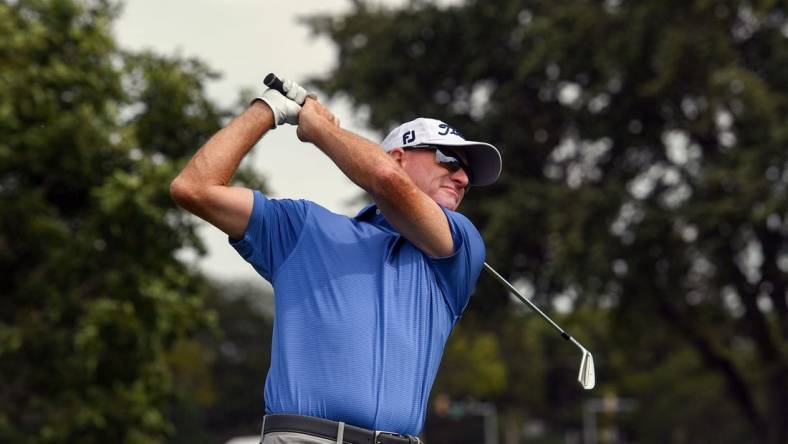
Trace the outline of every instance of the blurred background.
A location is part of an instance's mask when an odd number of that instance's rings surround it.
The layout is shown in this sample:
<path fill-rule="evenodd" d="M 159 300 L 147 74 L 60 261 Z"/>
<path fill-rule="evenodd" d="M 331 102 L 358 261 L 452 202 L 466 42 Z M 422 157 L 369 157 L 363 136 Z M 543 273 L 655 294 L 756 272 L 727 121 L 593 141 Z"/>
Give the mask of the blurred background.
<path fill-rule="evenodd" d="M 310 85 L 348 127 L 376 141 L 397 123 L 422 115 L 444 119 L 470 138 L 497 144 L 504 158 L 504 173 L 496 186 L 470 190 L 461 210 L 480 228 L 488 249 L 487 260 L 595 355 L 598 387 L 585 392 L 576 381 L 580 353 L 484 273 L 467 310 L 448 341 L 423 434 L 428 444 L 603 443 L 788 443 L 788 200 L 788 4 L 772 0 L 606 0 L 306 1 L 274 6 L 251 0 L 214 1 L 0 0 L 0 443 L 218 443 L 259 432 L 263 409 L 262 390 L 269 359 L 273 296 L 269 287 L 227 246 L 225 237 L 177 208 L 169 197 L 169 182 L 202 143 L 262 89 L 260 81 L 270 70 Z M 366 199 L 319 151 L 297 142 L 293 128 L 280 128 L 264 138 L 235 179 L 277 197 L 308 198 L 342 214 L 354 214 Z"/>

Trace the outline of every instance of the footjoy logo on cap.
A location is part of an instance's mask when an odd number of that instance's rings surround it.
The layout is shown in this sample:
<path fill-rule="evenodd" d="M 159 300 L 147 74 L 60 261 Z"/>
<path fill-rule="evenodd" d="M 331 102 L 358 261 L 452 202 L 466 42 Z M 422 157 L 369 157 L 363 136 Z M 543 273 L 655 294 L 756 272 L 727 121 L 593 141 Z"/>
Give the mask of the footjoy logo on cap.
<path fill-rule="evenodd" d="M 464 138 L 460 133 L 459 131 L 445 123 L 442 123 L 437 126 L 441 129 L 438 133 L 440 135 L 447 135 L 449 134 L 456 135 L 464 139 Z"/>
<path fill-rule="evenodd" d="M 411 130 L 406 132 L 403 134 L 403 144 L 407 145 L 415 140 L 415 130 Z"/>

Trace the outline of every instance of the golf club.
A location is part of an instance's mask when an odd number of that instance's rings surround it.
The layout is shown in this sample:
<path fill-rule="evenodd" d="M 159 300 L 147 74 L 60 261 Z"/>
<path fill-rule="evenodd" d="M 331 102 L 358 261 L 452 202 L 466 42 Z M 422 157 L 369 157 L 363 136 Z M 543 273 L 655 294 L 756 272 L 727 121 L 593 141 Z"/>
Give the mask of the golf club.
<path fill-rule="evenodd" d="M 485 261 L 484 267 L 501 283 L 506 287 L 524 303 L 537 312 L 541 317 L 547 321 L 557 330 L 558 330 L 563 338 L 575 344 L 582 351 L 582 358 L 578 376 L 578 380 L 584 389 L 591 390 L 595 385 L 595 372 L 593 358 L 592 354 L 543 312 L 534 304 L 526 298 L 512 285 L 488 264 Z"/>
<path fill-rule="evenodd" d="M 535 305 L 521 294 L 505 279 L 488 264 L 485 261 L 484 266 L 493 276 L 519 298 L 521 301 L 529 306 L 551 324 L 554 328 L 558 330 L 563 338 L 575 344 L 582 351 L 582 358 L 578 376 L 578 380 L 584 389 L 592 389 L 595 385 L 595 374 L 593 358 L 592 354 L 586 349 L 581 344 L 568 334 Z M 268 87 L 276 90 L 286 96 L 282 81 L 273 73 L 269 73 L 264 79 L 264 84 Z"/>

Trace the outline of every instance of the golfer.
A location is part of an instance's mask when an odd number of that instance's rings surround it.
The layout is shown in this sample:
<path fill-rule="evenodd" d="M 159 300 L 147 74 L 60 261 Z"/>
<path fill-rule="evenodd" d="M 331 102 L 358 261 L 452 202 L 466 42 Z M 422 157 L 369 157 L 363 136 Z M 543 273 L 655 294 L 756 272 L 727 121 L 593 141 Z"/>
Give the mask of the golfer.
<path fill-rule="evenodd" d="M 275 307 L 271 363 L 265 385 L 265 410 L 262 443 L 416 443 L 425 419 L 428 399 L 448 336 L 467 304 L 483 265 L 486 250 L 479 232 L 467 218 L 456 212 L 469 186 L 492 184 L 501 171 L 501 156 L 493 145 L 465 140 L 456 129 L 436 119 L 419 118 L 396 127 L 379 145 L 341 128 L 333 114 L 296 83 L 284 81 L 286 96 L 271 88 L 202 146 L 170 186 L 172 195 L 179 205 L 227 233 L 232 246 L 275 288 Z M 283 124 L 298 124 L 297 137 L 318 147 L 354 182 L 369 193 L 375 201 L 353 217 L 341 216 L 307 200 L 270 199 L 260 192 L 228 185 L 240 162 L 265 133 Z"/>

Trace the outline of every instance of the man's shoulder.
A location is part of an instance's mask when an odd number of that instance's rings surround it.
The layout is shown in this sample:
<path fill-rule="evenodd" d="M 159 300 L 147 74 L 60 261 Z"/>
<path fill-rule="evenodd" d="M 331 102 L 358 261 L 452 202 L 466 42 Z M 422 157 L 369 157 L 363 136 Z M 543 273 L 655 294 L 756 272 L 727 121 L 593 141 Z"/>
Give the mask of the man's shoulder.
<path fill-rule="evenodd" d="M 284 198 L 275 200 L 280 205 L 298 209 L 304 220 L 305 225 L 311 230 L 325 231 L 329 232 L 344 227 L 350 228 L 356 225 L 354 217 L 336 212 L 316 202 L 306 199 L 298 199 Z"/>
<path fill-rule="evenodd" d="M 349 217 L 332 211 L 328 209 L 320 204 L 308 199 L 296 198 L 289 198 L 285 197 L 281 198 L 268 196 L 259 190 L 255 190 L 255 198 L 265 202 L 267 204 L 269 203 L 286 210 L 298 210 L 304 212 L 314 212 L 315 215 L 322 217 L 333 217 L 349 219 Z"/>
<path fill-rule="evenodd" d="M 468 217 L 463 214 L 459 212 L 444 208 L 444 212 L 449 219 L 456 224 L 464 229 L 473 231 L 479 233 L 478 229 L 475 225 Z"/>

